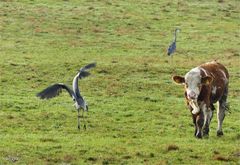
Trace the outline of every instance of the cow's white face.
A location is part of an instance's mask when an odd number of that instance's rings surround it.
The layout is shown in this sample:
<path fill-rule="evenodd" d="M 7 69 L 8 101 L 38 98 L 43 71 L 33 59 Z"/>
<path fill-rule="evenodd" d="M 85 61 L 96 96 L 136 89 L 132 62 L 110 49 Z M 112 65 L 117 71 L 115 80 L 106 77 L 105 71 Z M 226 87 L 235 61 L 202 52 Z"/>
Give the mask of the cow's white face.
<path fill-rule="evenodd" d="M 212 81 L 212 77 L 208 76 L 201 77 L 201 70 L 199 68 L 195 68 L 191 70 L 184 76 L 186 77 L 177 76 L 173 76 L 173 80 L 177 83 L 180 84 L 184 84 L 187 96 L 188 99 L 195 102 L 196 101 L 201 91 L 202 85 L 210 84 Z"/>
<path fill-rule="evenodd" d="M 194 69 L 196 70 L 192 70 L 186 74 L 184 80 L 185 78 L 185 83 L 184 81 L 187 97 L 189 100 L 193 100 L 196 101 L 200 93 L 202 84 L 201 81 L 201 79 L 200 70 Z"/>

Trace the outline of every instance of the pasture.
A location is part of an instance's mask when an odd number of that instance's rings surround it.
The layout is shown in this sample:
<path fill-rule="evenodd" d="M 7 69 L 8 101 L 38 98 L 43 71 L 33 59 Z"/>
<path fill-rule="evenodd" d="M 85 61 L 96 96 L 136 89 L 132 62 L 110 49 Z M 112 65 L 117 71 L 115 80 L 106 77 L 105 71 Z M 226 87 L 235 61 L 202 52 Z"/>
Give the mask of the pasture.
<path fill-rule="evenodd" d="M 118 0 L 109 1 L 85 0 L 0 0 L 0 164 L 150 164 L 168 165 L 177 164 L 239 164 L 240 158 L 240 84 L 239 80 L 240 76 L 239 66 L 240 62 L 240 4 L 239 0 L 203 0 L 199 1 L 187 0 L 160 1 L 156 0 L 140 1 L 134 0 L 130 1 Z M 193 136 L 194 130 L 190 113 L 185 104 L 182 86 L 178 86 L 172 82 L 171 77 L 176 74 L 183 75 L 192 68 L 202 63 L 213 60 L 217 60 L 228 68 L 230 75 L 229 99 L 231 113 L 227 113 L 223 126 L 224 136 L 220 138 L 216 136 L 217 121 L 215 112 L 210 127 L 209 138 L 197 139 Z M 71 87 L 72 79 L 79 68 L 93 61 L 97 62 L 97 67 L 91 71 L 91 76 L 79 81 L 80 90 L 89 104 L 88 123 L 86 131 L 77 129 L 77 114 L 67 93 L 63 92 L 59 97 L 49 100 L 40 100 L 34 95 L 49 85 L 58 82 L 66 83 Z M 181 29 L 177 41 L 177 50 L 174 55 L 172 64 L 166 52 L 173 38 L 173 32 L 177 26 Z"/>

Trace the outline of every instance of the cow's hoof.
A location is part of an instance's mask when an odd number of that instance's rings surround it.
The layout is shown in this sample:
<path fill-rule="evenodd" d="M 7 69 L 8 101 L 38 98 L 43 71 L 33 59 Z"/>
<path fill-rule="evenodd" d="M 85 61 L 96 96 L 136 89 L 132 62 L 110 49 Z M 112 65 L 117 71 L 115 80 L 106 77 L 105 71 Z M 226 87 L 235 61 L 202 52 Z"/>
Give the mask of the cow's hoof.
<path fill-rule="evenodd" d="M 220 137 L 224 135 L 222 131 L 217 131 L 217 136 Z"/>
<path fill-rule="evenodd" d="M 209 136 L 209 134 L 203 134 L 204 139 L 205 138 L 208 138 Z"/>
<path fill-rule="evenodd" d="M 198 134 L 197 133 L 196 138 L 201 139 L 202 137 L 202 135 L 201 134 Z"/>
<path fill-rule="evenodd" d="M 209 135 L 207 135 L 203 136 L 204 139 L 208 139 L 209 137 Z"/>
<path fill-rule="evenodd" d="M 203 135 L 204 137 L 208 137 L 209 135 L 209 129 L 203 131 Z"/>

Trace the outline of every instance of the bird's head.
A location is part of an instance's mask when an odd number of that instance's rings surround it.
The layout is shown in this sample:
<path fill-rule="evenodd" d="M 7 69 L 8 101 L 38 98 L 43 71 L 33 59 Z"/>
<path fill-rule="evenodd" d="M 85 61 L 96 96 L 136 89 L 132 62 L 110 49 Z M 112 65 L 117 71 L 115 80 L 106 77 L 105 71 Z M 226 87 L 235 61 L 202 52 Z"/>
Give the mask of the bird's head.
<path fill-rule="evenodd" d="M 81 70 L 76 70 L 76 74 L 79 75 Z"/>
<path fill-rule="evenodd" d="M 175 31 L 176 32 L 180 32 L 182 30 L 180 28 L 176 28 Z"/>

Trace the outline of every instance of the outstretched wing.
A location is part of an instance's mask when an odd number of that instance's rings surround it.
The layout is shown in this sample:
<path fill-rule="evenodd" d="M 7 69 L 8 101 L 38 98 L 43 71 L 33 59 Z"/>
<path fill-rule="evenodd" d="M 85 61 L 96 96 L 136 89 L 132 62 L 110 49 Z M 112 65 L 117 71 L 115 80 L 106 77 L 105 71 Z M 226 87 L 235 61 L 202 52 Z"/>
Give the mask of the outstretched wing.
<path fill-rule="evenodd" d="M 96 63 L 94 62 L 95 63 L 91 63 L 81 68 L 80 71 L 84 71 L 90 69 L 94 67 L 96 67 Z"/>
<path fill-rule="evenodd" d="M 59 83 L 52 85 L 48 87 L 42 91 L 37 94 L 37 98 L 38 97 L 41 99 L 48 99 L 58 96 L 62 90 L 63 89 L 64 89 L 68 92 L 71 97 L 74 97 L 74 93 L 67 85 Z"/>
<path fill-rule="evenodd" d="M 92 68 L 96 67 L 96 63 L 91 63 L 81 68 L 79 73 L 79 77 L 80 79 L 86 77 L 90 75 L 90 73 L 86 71 Z"/>

